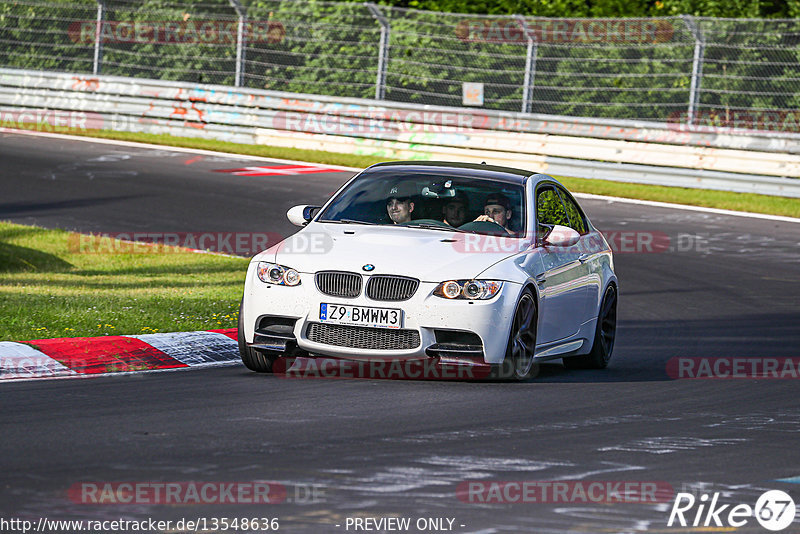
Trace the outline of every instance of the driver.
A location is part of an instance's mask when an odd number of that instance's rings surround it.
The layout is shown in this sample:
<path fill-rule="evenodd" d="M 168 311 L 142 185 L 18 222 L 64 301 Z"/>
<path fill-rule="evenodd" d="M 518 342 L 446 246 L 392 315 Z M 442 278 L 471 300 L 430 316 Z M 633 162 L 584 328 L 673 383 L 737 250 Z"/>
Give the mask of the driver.
<path fill-rule="evenodd" d="M 484 208 L 484 214 L 474 220 L 477 221 L 494 222 L 502 227 L 511 234 L 515 233 L 507 227 L 512 216 L 511 204 L 506 196 L 498 193 L 499 194 L 491 194 L 487 197 Z"/>
<path fill-rule="evenodd" d="M 386 203 L 387 213 L 394 224 L 399 224 L 406 223 L 411 221 L 411 214 L 414 210 L 415 203 L 410 200 L 415 193 L 413 185 L 408 183 L 400 182 L 389 189 L 386 196 L 387 200 Z"/>
<path fill-rule="evenodd" d="M 454 227 L 459 227 L 467 222 L 467 208 L 468 202 L 466 197 L 462 192 L 458 192 L 452 197 L 447 199 L 442 208 L 443 222 Z"/>

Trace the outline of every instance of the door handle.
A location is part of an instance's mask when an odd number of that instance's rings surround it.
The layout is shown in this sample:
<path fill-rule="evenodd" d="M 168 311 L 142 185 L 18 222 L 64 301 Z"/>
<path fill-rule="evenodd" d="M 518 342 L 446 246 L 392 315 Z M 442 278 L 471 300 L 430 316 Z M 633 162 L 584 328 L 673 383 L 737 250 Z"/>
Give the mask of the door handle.
<path fill-rule="evenodd" d="M 546 275 L 544 273 L 536 275 L 536 280 L 537 284 L 541 284 L 545 282 L 546 282 Z"/>
<path fill-rule="evenodd" d="M 581 254 L 578 258 L 578 260 L 580 263 L 584 263 L 589 260 L 591 255 L 587 253 L 583 253 L 585 254 Z"/>

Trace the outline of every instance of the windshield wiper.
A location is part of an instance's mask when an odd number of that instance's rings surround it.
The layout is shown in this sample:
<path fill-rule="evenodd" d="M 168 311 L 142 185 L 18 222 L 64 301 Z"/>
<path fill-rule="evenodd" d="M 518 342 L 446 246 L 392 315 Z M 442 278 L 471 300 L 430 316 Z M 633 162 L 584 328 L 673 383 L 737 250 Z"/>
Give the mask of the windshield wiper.
<path fill-rule="evenodd" d="M 453 227 L 448 227 L 431 224 L 421 223 L 410 223 L 408 224 L 403 224 L 402 227 L 428 229 L 464 233 L 468 233 L 470 232 Z"/>
<path fill-rule="evenodd" d="M 349 224 L 373 225 L 377 225 L 377 223 L 350 219 L 339 219 L 341 220 L 319 221 L 320 222 L 328 223 Z"/>

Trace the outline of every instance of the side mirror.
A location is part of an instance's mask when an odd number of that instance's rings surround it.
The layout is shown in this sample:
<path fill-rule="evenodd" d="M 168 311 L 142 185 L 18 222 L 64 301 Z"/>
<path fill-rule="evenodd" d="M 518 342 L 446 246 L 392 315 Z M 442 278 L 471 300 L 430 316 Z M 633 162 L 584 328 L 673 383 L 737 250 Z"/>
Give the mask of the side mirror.
<path fill-rule="evenodd" d="M 320 206 L 306 205 L 299 205 L 291 208 L 287 211 L 287 219 L 293 224 L 297 226 L 305 226 L 313 219 L 314 211 L 320 208 Z"/>
<path fill-rule="evenodd" d="M 551 231 L 544 237 L 544 244 L 547 245 L 557 247 L 570 247 L 576 244 L 580 238 L 580 234 L 575 230 L 566 226 L 554 225 Z"/>

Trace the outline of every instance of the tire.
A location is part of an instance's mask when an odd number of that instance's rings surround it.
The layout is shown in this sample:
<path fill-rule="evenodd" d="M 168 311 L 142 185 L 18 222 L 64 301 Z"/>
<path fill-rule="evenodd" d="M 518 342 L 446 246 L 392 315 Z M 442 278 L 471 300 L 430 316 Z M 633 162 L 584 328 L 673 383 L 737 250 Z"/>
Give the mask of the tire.
<path fill-rule="evenodd" d="M 617 297 L 616 287 L 612 284 L 607 287 L 598 314 L 596 330 L 591 351 L 587 355 L 569 357 L 562 360 L 565 367 L 569 369 L 603 369 L 607 367 L 613 351 L 616 333 Z"/>
<path fill-rule="evenodd" d="M 244 334 L 244 327 L 242 314 L 243 302 L 243 298 L 240 304 L 238 323 L 238 343 L 240 356 L 244 365 L 249 369 L 256 372 L 267 373 L 271 373 L 273 364 L 279 355 L 271 355 L 262 353 L 252 349 L 247 346 Z"/>
<path fill-rule="evenodd" d="M 525 288 L 517 304 L 514 314 L 506 352 L 505 361 L 509 363 L 502 366 L 503 370 L 507 370 L 507 377 L 517 381 L 525 381 L 535 374 L 534 370 L 538 370 L 538 366 L 534 361 L 538 318 L 536 302 L 529 288 Z"/>

